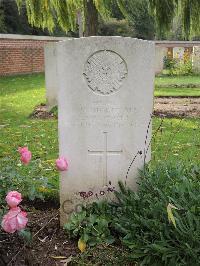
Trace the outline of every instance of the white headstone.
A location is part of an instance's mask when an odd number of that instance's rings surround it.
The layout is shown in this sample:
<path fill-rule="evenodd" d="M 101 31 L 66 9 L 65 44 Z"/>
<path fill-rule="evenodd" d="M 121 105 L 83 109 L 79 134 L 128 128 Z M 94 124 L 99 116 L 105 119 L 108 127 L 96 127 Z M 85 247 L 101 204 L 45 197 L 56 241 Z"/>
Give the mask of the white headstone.
<path fill-rule="evenodd" d="M 199 73 L 200 73 L 200 46 L 195 46 L 193 47 L 192 60 L 192 67 L 194 72 Z"/>
<path fill-rule="evenodd" d="M 45 43 L 44 50 L 45 72 L 45 77 L 46 97 L 46 101 L 48 110 L 51 110 L 53 107 L 58 105 L 58 81 L 57 74 L 56 55 L 56 43 L 58 42 L 50 42 L 46 44 Z M 69 40 L 72 38 L 69 38 L 63 37 L 63 41 L 65 39 Z"/>
<path fill-rule="evenodd" d="M 173 50 L 173 58 L 177 60 L 179 62 L 183 62 L 184 60 L 184 56 L 185 48 L 183 47 L 174 47 Z"/>
<path fill-rule="evenodd" d="M 142 168 L 144 163 L 144 151 L 147 147 L 151 136 L 151 126 L 149 125 L 152 113 L 154 80 L 154 64 L 155 48 L 153 42 L 121 37 L 90 37 L 71 40 L 57 44 L 57 59 L 59 86 L 59 146 L 60 156 L 66 157 L 69 162 L 69 170 L 61 173 L 60 181 L 61 225 L 65 222 L 70 214 L 75 211 L 81 203 L 94 200 L 106 194 L 109 197 L 113 186 L 116 190 L 119 180 L 125 181 L 127 170 L 138 151 L 142 151 L 142 155 L 138 155 L 129 173 L 127 184 L 136 189 L 136 181 L 138 174 L 138 169 Z M 147 153 L 146 161 L 150 160 L 150 148 Z M 147 144 L 145 146 L 145 139 L 147 135 Z"/>
<path fill-rule="evenodd" d="M 167 56 L 167 48 L 165 47 L 156 46 L 155 51 L 155 73 L 157 74 L 162 72 L 164 67 L 164 57 Z"/>
<path fill-rule="evenodd" d="M 49 43 L 45 45 L 44 49 L 45 69 L 45 78 L 46 96 L 47 106 L 48 110 L 57 105 L 58 91 L 57 73 L 56 58 L 56 43 Z"/>

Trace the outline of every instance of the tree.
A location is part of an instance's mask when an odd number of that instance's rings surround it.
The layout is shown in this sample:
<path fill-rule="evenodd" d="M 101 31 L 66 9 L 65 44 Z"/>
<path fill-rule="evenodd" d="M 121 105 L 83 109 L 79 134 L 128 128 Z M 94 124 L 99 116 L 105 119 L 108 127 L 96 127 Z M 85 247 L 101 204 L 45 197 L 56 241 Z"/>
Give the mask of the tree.
<path fill-rule="evenodd" d="M 113 0 L 16 0 L 19 8 L 25 4 L 27 9 L 28 19 L 32 26 L 47 28 L 52 31 L 57 22 L 65 32 L 71 30 L 73 31 L 77 30 L 77 13 L 81 11 L 83 19 L 83 31 L 85 32 L 85 36 L 96 35 L 98 27 L 98 14 L 105 18 L 111 16 L 110 6 L 114 4 Z M 161 31 L 165 30 L 165 31 L 169 30 L 174 18 L 178 12 L 182 18 L 185 36 L 185 38 L 189 38 L 192 33 L 199 33 L 200 29 L 200 0 L 146 0 L 148 5 L 147 6 L 155 18 L 158 27 Z M 134 2 L 139 2 L 135 0 L 115 0 L 122 13 L 125 12 L 128 6 L 130 11 L 134 6 Z"/>
<path fill-rule="evenodd" d="M 5 14 L 3 8 L 2 3 L 0 3 L 0 32 L 2 33 L 6 33 L 6 32 L 7 28 L 6 30 L 5 18 Z"/>
<path fill-rule="evenodd" d="M 152 12 L 155 16 L 158 28 L 161 31 L 168 31 L 172 25 L 173 21 L 173 18 L 177 15 L 181 17 L 185 39 L 190 39 L 192 35 L 198 35 L 200 32 L 200 0 L 149 0 L 150 6 Z"/>
<path fill-rule="evenodd" d="M 154 26 L 155 22 L 153 17 L 150 13 L 148 6 L 148 0 L 131 0 L 133 1 L 127 0 L 122 0 L 124 1 L 119 1 L 119 5 L 122 13 L 132 27 L 134 31 L 135 35 L 135 37 L 143 39 L 154 39 L 155 32 L 155 28 Z"/>
<path fill-rule="evenodd" d="M 45 32 L 40 29 L 37 29 L 30 26 L 26 15 L 26 9 L 24 5 L 22 9 L 21 10 L 21 14 L 19 15 L 18 9 L 15 1 L 1 0 L 0 1 L 0 32 L 3 33 L 33 34 L 37 35 L 38 34 L 46 35 L 49 33 L 45 31 Z"/>
<path fill-rule="evenodd" d="M 57 22 L 65 32 L 70 31 L 77 31 L 77 14 L 81 12 L 83 19 L 83 30 L 85 36 L 96 35 L 98 27 L 98 14 L 105 17 L 109 16 L 109 11 L 108 4 L 110 0 L 49 0 L 16 0 L 19 10 L 24 5 L 26 5 L 28 19 L 32 26 L 47 28 L 52 32 Z"/>
<path fill-rule="evenodd" d="M 90 1 L 83 1 L 84 6 L 84 10 L 85 26 L 85 36 L 96 35 L 96 34 L 98 30 L 98 12 L 96 6 L 94 4 L 93 0 L 88 0 Z"/>

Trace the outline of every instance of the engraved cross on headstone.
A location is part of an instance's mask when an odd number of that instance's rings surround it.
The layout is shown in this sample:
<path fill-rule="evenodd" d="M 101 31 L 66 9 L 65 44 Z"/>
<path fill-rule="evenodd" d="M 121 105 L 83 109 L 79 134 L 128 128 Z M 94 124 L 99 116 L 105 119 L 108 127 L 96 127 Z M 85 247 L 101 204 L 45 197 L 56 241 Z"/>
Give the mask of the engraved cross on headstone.
<path fill-rule="evenodd" d="M 102 150 L 92 150 L 94 151 L 88 150 L 89 155 L 92 155 L 103 156 L 103 185 L 107 185 L 108 184 L 107 167 L 107 159 L 108 155 L 120 155 L 122 154 L 122 150 L 108 150 L 107 140 L 107 136 L 108 132 L 103 132 L 104 136 L 104 149 Z"/>

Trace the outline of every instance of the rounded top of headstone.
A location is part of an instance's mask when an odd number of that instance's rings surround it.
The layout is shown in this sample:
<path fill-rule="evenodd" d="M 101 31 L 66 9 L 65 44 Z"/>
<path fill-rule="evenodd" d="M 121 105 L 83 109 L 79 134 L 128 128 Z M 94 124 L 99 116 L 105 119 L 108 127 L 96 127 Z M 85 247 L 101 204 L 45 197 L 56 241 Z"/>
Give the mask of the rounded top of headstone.
<path fill-rule="evenodd" d="M 126 76 L 128 72 L 126 63 L 120 55 L 113 51 L 109 50 L 100 50 L 91 55 L 87 60 L 85 64 L 84 71 L 83 73 L 86 79 L 88 85 L 91 90 L 96 93 L 100 95 L 108 95 L 118 91 L 122 84 L 123 80 Z"/>

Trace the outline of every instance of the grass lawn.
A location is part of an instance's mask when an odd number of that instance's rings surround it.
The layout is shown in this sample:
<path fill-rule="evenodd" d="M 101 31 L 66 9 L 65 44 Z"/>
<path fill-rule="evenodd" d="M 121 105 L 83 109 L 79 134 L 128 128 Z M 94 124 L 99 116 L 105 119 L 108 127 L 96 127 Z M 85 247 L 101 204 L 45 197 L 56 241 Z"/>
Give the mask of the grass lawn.
<path fill-rule="evenodd" d="M 33 75 L 10 77 L 0 78 L 0 84 L 1 124 L 0 129 L 1 133 L 0 152 L 0 168 L 2 168 L 5 175 L 7 176 L 5 172 L 8 172 L 9 179 L 12 171 L 14 176 L 17 172 L 20 180 L 20 176 L 27 179 L 30 175 L 33 182 L 39 182 L 39 184 L 45 184 L 45 178 L 48 178 L 50 186 L 53 187 L 51 191 L 57 193 L 56 191 L 58 187 L 58 173 L 54 167 L 54 162 L 58 155 L 57 120 L 39 120 L 29 119 L 29 116 L 32 112 L 35 106 L 45 101 L 44 75 L 40 74 Z M 17 151 L 19 146 L 25 146 L 27 145 L 32 152 L 32 161 L 28 167 L 25 167 L 20 164 L 19 155 Z M 36 192 L 32 191 L 30 192 L 34 194 Z M 5 167 L 9 168 L 7 171 Z M 40 165 L 38 167 L 34 165 Z"/>
<path fill-rule="evenodd" d="M 200 88 L 175 88 L 169 87 L 163 88 L 156 87 L 154 93 L 155 96 L 170 96 L 174 97 L 183 96 L 187 97 L 190 96 L 196 96 L 200 97 Z"/>
<path fill-rule="evenodd" d="M 157 76 L 155 79 L 155 91 L 154 95 L 157 96 L 169 96 L 174 97 L 183 96 L 187 97 L 190 96 L 200 96 L 200 74 L 198 77 L 197 75 L 191 76 L 176 76 L 172 77 L 165 75 L 161 76 Z"/>
<path fill-rule="evenodd" d="M 155 86 L 157 87 L 161 86 L 166 87 L 168 87 L 168 85 L 183 85 L 192 84 L 198 86 L 200 89 L 200 75 L 182 76 L 171 76 L 164 75 L 160 76 L 157 76 L 155 80 Z"/>
<path fill-rule="evenodd" d="M 54 192 L 58 187 L 58 174 L 54 166 L 54 162 L 58 155 L 57 120 L 53 119 L 46 120 L 30 119 L 29 116 L 32 112 L 35 106 L 45 101 L 44 76 L 41 74 L 32 75 L 0 78 L 0 93 L 1 115 L 0 132 L 1 130 L 0 157 L 0 167 L 6 173 L 11 172 L 17 173 L 27 179 L 31 176 L 33 183 L 42 177 L 47 179 Z M 163 160 L 168 160 L 175 161 L 180 160 L 186 163 L 193 162 L 197 162 L 200 157 L 200 135 L 199 131 L 200 119 L 165 119 L 161 128 L 152 144 L 153 164 Z M 20 164 L 19 157 L 17 150 L 19 146 L 25 146 L 27 144 L 33 155 L 33 161 L 31 166 L 25 167 Z M 156 130 L 160 123 L 160 118 L 154 118 L 153 123 L 153 129 Z M 39 166 L 35 167 L 33 162 L 37 162 Z"/>

